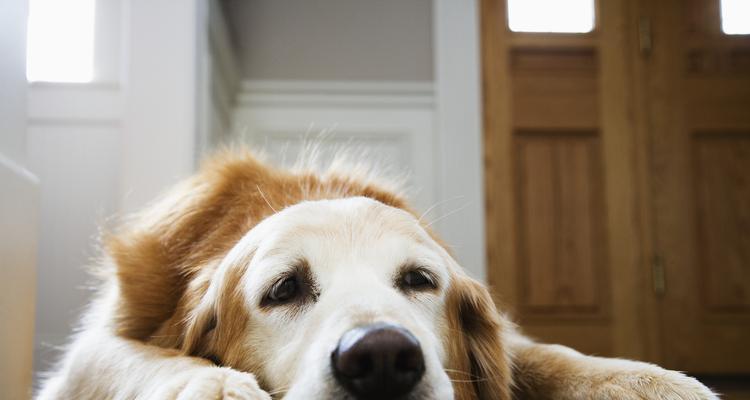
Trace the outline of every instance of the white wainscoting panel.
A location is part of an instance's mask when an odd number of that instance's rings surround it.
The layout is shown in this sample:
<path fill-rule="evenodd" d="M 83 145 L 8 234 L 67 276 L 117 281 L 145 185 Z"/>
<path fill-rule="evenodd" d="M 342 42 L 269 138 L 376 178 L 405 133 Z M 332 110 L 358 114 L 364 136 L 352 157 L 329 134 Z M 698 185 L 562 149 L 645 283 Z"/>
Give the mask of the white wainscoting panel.
<path fill-rule="evenodd" d="M 246 82 L 242 86 L 233 118 L 232 128 L 234 137 L 264 151 L 273 159 L 284 165 L 293 165 L 301 153 L 310 151 L 310 143 L 318 148 L 319 158 L 323 164 L 342 149 L 351 153 L 358 161 L 363 161 L 383 170 L 386 175 L 405 178 L 407 191 L 418 209 L 426 210 L 437 200 L 436 147 L 434 121 L 432 83 L 414 82 L 341 82 L 274 81 Z"/>
<path fill-rule="evenodd" d="M 27 140 L 29 168 L 39 178 L 40 228 L 38 257 L 36 326 L 35 333 L 34 369 L 37 381 L 40 373 L 50 368 L 70 334 L 92 292 L 88 288 L 91 278 L 86 268 L 98 254 L 96 243 L 99 230 L 117 210 L 119 180 L 121 168 L 121 132 L 122 92 L 116 84 L 76 84 L 36 83 L 29 86 Z"/>

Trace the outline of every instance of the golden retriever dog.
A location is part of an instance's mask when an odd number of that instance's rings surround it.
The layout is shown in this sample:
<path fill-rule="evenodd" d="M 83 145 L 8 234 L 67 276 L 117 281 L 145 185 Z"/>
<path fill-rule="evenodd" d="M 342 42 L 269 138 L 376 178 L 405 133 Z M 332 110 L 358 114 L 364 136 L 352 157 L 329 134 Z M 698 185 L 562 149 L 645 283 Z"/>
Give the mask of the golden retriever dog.
<path fill-rule="evenodd" d="M 485 286 L 469 278 L 440 241 L 395 189 L 368 177 L 338 168 L 322 172 L 277 170 L 244 152 L 220 152 L 194 175 L 105 237 L 101 289 L 58 369 L 43 383 L 38 399 L 407 399 L 717 399 L 716 395 L 693 378 L 646 363 L 586 356 L 564 346 L 539 344 L 523 336 L 495 306 Z"/>

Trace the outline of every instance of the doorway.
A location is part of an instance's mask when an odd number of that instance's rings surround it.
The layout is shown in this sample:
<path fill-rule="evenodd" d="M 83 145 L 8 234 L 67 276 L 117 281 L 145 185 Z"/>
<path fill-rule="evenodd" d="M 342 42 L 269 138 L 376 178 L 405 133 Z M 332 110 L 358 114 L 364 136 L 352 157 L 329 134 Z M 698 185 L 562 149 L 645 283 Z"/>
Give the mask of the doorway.
<path fill-rule="evenodd" d="M 488 263 L 488 279 L 499 301 L 518 320 L 526 333 L 541 340 L 569 345 L 585 353 L 640 359 L 696 374 L 743 376 L 750 372 L 750 247 L 750 36 L 724 33 L 721 0 L 659 1 L 591 0 L 593 24 L 573 32 L 530 32 L 510 22 L 509 0 L 482 0 L 482 52 Z"/>

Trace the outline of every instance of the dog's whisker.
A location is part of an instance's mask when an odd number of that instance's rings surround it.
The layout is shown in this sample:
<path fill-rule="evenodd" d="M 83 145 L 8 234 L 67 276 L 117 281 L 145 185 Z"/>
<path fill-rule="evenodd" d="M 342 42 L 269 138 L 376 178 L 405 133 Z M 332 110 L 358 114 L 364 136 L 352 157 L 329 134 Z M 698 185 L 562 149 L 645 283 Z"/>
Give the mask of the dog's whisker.
<path fill-rule="evenodd" d="M 287 385 L 289 386 L 282 387 L 272 391 L 270 391 L 266 392 L 271 396 L 274 396 L 279 394 L 287 392 L 291 387 L 291 385 Z"/>
<path fill-rule="evenodd" d="M 480 378 L 482 379 L 478 379 L 462 380 L 451 379 L 449 380 L 453 383 L 469 383 L 484 382 L 490 380 L 486 378 Z"/>
<path fill-rule="evenodd" d="M 441 200 L 436 202 L 425 210 L 418 218 L 419 223 L 423 222 L 423 218 L 428 215 L 431 211 L 437 207 L 452 201 L 459 200 L 465 198 L 464 194 L 447 199 Z"/>
<path fill-rule="evenodd" d="M 278 212 L 271 204 L 265 195 L 260 188 L 256 183 L 256 187 L 259 193 L 265 202 L 268 206 L 272 210 L 276 213 L 278 213 Z"/>
<path fill-rule="evenodd" d="M 436 223 L 454 214 L 464 210 L 466 208 L 472 203 L 468 202 L 463 205 L 439 217 L 427 224 L 426 223 L 426 227 L 430 227 L 434 225 Z"/>

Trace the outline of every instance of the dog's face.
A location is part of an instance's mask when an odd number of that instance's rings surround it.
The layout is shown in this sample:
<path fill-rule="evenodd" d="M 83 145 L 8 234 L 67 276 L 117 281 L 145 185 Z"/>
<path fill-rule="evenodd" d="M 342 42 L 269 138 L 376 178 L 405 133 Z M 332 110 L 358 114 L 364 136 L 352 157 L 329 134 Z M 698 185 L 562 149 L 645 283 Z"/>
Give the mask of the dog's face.
<path fill-rule="evenodd" d="M 254 374 L 262 388 L 277 398 L 374 399 L 510 399 L 510 356 L 502 342 L 508 325 L 497 311 L 486 288 L 469 278 L 413 214 L 402 197 L 356 175 L 299 173 L 291 174 L 270 168 L 245 154 L 233 155 L 221 154 L 194 177 L 181 184 L 135 218 L 120 233 L 107 239 L 107 252 L 116 267 L 119 298 L 114 323 L 118 334 L 167 348 L 179 348 L 183 354 L 211 359 L 217 364 Z"/>
<path fill-rule="evenodd" d="M 447 251 L 431 237 L 412 214 L 362 196 L 340 199 L 303 202 L 273 214 L 251 229 L 223 258 L 211 279 L 209 288 L 193 314 L 186 338 L 187 352 L 213 357 L 222 364 L 254 373 L 264 388 L 277 398 L 302 399 L 448 399 L 499 398 L 508 375 L 506 357 L 500 342 L 500 320 L 485 289 L 465 276 Z"/>
<path fill-rule="evenodd" d="M 224 261 L 224 268 L 236 268 L 238 263 L 248 264 L 239 285 L 250 320 L 244 340 L 249 364 L 270 391 L 277 391 L 289 398 L 355 398 L 453 399 L 453 388 L 444 368 L 447 355 L 443 338 L 450 334 L 445 309 L 452 266 L 451 256 L 420 227 L 419 221 L 406 212 L 365 197 L 300 203 L 274 214 L 255 227 L 237 244 Z"/>

